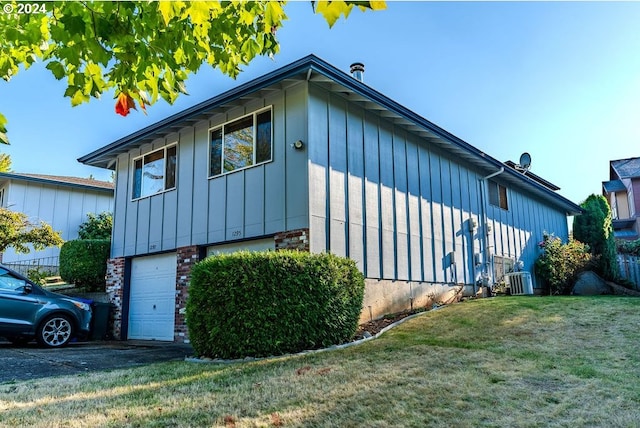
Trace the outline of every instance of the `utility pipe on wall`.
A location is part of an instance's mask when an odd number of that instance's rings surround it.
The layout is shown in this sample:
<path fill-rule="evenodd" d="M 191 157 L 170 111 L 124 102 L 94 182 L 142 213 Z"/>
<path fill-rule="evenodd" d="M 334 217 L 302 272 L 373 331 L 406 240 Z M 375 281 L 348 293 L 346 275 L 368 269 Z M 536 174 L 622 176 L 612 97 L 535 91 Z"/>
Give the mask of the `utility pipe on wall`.
<path fill-rule="evenodd" d="M 480 235 L 483 258 L 483 265 L 481 274 L 483 286 L 488 286 L 489 270 L 490 264 L 489 260 L 488 237 L 488 225 L 487 210 L 488 212 L 487 203 L 488 193 L 487 180 L 488 180 L 504 172 L 504 167 L 501 167 L 499 170 L 493 173 L 479 179 L 480 183 L 480 190 L 481 202 L 480 206 L 482 211 L 481 215 L 482 221 L 482 232 Z M 474 295 L 475 293 L 475 279 L 474 277 Z"/>

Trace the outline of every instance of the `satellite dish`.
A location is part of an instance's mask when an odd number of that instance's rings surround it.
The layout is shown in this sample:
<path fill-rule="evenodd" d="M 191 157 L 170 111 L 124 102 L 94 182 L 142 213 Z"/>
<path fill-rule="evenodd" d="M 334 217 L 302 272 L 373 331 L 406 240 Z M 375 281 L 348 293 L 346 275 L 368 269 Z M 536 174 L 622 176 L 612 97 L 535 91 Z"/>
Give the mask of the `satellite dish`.
<path fill-rule="evenodd" d="M 531 166 L 531 157 L 528 152 L 524 152 L 520 157 L 519 162 L 519 166 L 523 169 L 525 170 L 529 170 Z"/>

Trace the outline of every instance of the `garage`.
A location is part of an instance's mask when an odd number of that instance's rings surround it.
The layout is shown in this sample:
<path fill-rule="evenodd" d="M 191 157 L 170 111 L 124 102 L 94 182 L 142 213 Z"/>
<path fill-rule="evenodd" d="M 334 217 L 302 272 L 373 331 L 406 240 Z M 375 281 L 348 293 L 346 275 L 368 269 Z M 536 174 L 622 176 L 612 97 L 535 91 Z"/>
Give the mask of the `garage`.
<path fill-rule="evenodd" d="M 174 341 L 175 306 L 176 302 L 176 274 L 177 258 L 176 253 L 163 254 L 132 259 L 131 268 L 128 328 L 128 339 Z"/>

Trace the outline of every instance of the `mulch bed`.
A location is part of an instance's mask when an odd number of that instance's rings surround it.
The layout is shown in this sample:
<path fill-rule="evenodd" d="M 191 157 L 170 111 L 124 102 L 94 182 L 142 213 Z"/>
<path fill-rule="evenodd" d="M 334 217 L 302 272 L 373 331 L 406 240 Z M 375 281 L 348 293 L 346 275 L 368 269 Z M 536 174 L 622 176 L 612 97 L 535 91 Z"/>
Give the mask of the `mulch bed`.
<path fill-rule="evenodd" d="M 354 340 L 359 340 L 370 336 L 374 336 L 388 326 L 409 316 L 417 313 L 424 312 L 424 310 L 415 310 L 413 311 L 408 311 L 386 315 L 382 318 L 370 321 L 359 325 L 355 337 L 354 335 Z"/>

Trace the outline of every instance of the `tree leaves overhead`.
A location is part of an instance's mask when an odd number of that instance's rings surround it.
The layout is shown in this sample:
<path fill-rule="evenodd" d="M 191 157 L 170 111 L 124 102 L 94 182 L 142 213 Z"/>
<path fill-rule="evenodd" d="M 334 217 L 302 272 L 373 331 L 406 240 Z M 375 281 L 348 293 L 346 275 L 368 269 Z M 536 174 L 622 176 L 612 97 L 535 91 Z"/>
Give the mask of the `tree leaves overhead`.
<path fill-rule="evenodd" d="M 311 1 L 315 12 L 323 15 L 330 27 L 332 27 L 342 14 L 346 19 L 355 5 L 358 6 L 363 11 L 367 9 L 376 10 L 381 10 L 386 9 L 386 2 L 382 1 L 354 1 L 332 0 L 321 0 L 317 1 Z"/>
<path fill-rule="evenodd" d="M 114 90 L 116 99 L 122 94 L 140 105 L 151 105 L 161 98 L 172 104 L 181 93 L 186 93 L 185 79 L 206 63 L 235 79 L 242 67 L 258 56 L 273 56 L 280 50 L 275 33 L 287 18 L 283 8 L 287 1 L 260 0 L 231 2 L 209 1 L 147 1 L 45 2 L 46 12 L 16 14 L 0 13 L 0 77 L 8 81 L 23 68 L 28 69 L 36 60 L 43 61 L 56 79 L 67 79 L 67 86 L 64 95 L 70 98 L 72 106 L 100 97 L 105 91 Z M 337 1 L 319 1 L 314 3 L 314 10 L 322 15 L 331 27 L 341 15 L 348 16 L 355 4 L 361 9 L 379 10 L 385 7 L 384 2 Z M 7 143 L 5 118 L 0 115 L 0 142 Z M 15 11 L 18 3 L 13 3 Z"/>
<path fill-rule="evenodd" d="M 7 172 L 11 172 L 11 166 L 12 162 L 10 157 L 11 156 L 5 153 L 0 153 L 0 172 L 6 173 Z"/>
<path fill-rule="evenodd" d="M 5 144 L 9 144 L 9 142 L 6 133 L 7 132 L 6 125 L 7 122 L 5 117 L 0 113 L 0 143 Z"/>

